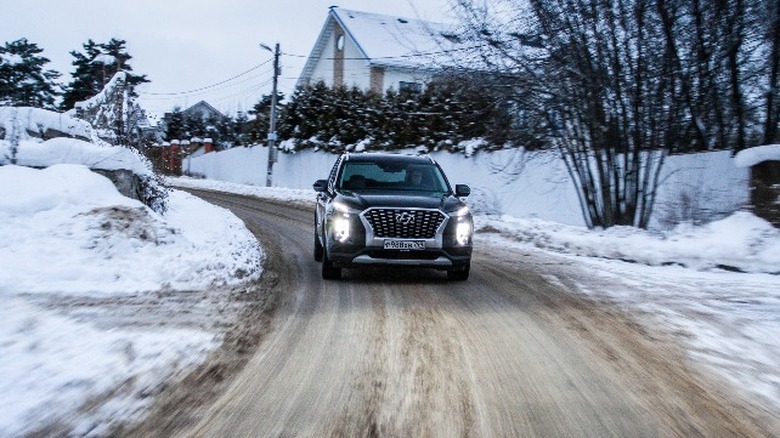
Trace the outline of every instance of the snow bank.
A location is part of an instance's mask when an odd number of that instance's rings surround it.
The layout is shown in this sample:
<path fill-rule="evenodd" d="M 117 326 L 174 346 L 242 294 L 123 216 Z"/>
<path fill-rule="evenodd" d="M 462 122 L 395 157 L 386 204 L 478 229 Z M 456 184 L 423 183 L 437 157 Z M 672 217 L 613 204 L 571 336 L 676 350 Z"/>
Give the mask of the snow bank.
<path fill-rule="evenodd" d="M 108 179 L 77 165 L 57 165 L 41 170 L 9 165 L 0 167 L 0 222 L 4 225 L 0 232 L 0 290 L 55 293 L 110 294 L 157 290 L 164 286 L 179 290 L 200 289 L 215 284 L 232 284 L 260 274 L 261 253 L 258 244 L 239 219 L 228 212 L 182 192 L 173 192 L 169 198 L 169 212 L 162 217 L 139 202 L 120 195 Z"/>
<path fill-rule="evenodd" d="M 484 231 L 497 230 L 517 240 L 529 243 L 540 248 L 578 255 L 634 262 L 652 266 L 677 265 L 699 270 L 734 270 L 742 272 L 780 274 L 780 231 L 764 220 L 748 212 L 738 212 L 722 220 L 696 227 L 689 224 L 681 224 L 669 232 L 655 233 L 629 227 L 612 227 L 606 230 L 593 230 L 553 223 L 537 219 L 521 219 L 504 216 L 500 218 L 477 217 L 477 227 Z"/>
<path fill-rule="evenodd" d="M 69 436 L 106 436 L 114 424 L 141 416 L 159 389 L 179 372 L 199 363 L 220 341 L 207 323 L 189 328 L 177 327 L 171 316 L 177 312 L 190 312 L 177 301 L 174 309 L 161 308 L 159 293 L 178 290 L 187 296 L 215 285 L 231 285 L 260 276 L 263 254 L 258 243 L 236 216 L 183 192 L 173 191 L 166 215 L 157 214 L 139 202 L 120 195 L 109 180 L 80 165 L 58 164 L 41 170 L 11 165 L 0 166 L 0 333 L 0 432 L 0 436 L 22 436 L 48 424 L 60 424 Z M 151 313 L 159 312 L 164 321 L 138 325 L 146 316 L 143 305 Z M 223 308 L 230 300 L 223 295 L 214 303 L 196 304 Z M 74 312 L 67 303 L 94 303 Z M 104 400 L 84 411 L 85 403 Z"/>
<path fill-rule="evenodd" d="M 94 140 L 94 130 L 88 122 L 75 118 L 68 114 L 28 107 L 0 107 L 0 127 L 4 131 L 6 140 L 13 138 L 17 140 L 28 140 L 34 137 L 39 137 L 48 130 L 56 130 L 68 136 Z"/>
<path fill-rule="evenodd" d="M 735 164 L 738 167 L 751 167 L 764 161 L 780 161 L 780 145 L 767 145 L 763 146 L 753 147 L 738 152 L 734 158 Z"/>

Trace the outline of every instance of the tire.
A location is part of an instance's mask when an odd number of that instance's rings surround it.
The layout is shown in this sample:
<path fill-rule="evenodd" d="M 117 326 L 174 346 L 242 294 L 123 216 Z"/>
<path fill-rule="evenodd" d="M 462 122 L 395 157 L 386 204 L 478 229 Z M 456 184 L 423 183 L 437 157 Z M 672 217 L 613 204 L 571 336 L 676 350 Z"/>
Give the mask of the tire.
<path fill-rule="evenodd" d="M 324 249 L 318 238 L 316 231 L 315 230 L 314 243 L 314 247 L 313 256 L 315 261 L 318 262 L 322 262 L 323 260 Z"/>
<path fill-rule="evenodd" d="M 451 270 L 447 271 L 447 277 L 449 281 L 465 281 L 469 278 L 470 270 L 470 262 L 461 269 L 455 270 Z"/>
<path fill-rule="evenodd" d="M 322 267 L 321 275 L 323 279 L 328 280 L 337 280 L 341 278 L 342 274 L 342 269 L 334 266 L 332 262 L 328 259 L 327 254 L 323 254 Z"/>

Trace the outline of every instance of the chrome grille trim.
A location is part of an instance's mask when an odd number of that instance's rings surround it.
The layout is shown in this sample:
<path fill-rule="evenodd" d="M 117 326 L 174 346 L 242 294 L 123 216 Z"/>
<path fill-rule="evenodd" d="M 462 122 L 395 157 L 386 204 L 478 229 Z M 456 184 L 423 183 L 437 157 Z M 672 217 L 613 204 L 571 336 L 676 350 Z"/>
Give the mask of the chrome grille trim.
<path fill-rule="evenodd" d="M 447 217 L 438 210 L 418 210 L 402 209 L 376 208 L 366 212 L 365 216 L 373 231 L 375 237 L 380 238 L 411 239 L 430 239 L 434 238 L 437 230 Z"/>
<path fill-rule="evenodd" d="M 360 218 L 366 230 L 366 246 L 371 247 L 381 247 L 385 239 L 425 240 L 427 248 L 443 248 L 443 233 L 450 216 L 438 209 L 377 207 L 373 207 L 361 212 Z M 414 224 L 411 223 L 407 225 L 397 223 L 394 215 L 403 213 L 413 214 L 415 218 Z"/>

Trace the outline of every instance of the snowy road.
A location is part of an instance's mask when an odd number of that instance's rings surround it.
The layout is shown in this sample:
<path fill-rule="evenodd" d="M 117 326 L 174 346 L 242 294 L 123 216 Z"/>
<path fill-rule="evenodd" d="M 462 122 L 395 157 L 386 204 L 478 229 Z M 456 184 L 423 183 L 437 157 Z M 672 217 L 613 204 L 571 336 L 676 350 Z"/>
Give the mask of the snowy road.
<path fill-rule="evenodd" d="M 311 211 L 241 196 L 197 192 L 207 200 L 233 210 L 261 240 L 273 263 L 266 267 L 266 276 L 273 276 L 279 295 L 272 321 L 254 355 L 215 400 L 209 400 L 191 422 L 177 421 L 175 411 L 157 410 L 142 429 L 143 435 L 218 436 L 755 436 L 771 436 L 779 429 L 772 419 L 734 394 L 733 388 L 689 364 L 674 338 L 640 326 L 625 311 L 569 292 L 571 286 L 611 287 L 608 283 L 594 285 L 586 267 L 572 266 L 572 259 L 536 252 L 477 242 L 470 281 L 450 284 L 440 272 L 347 271 L 344 281 L 323 282 L 312 256 Z"/>

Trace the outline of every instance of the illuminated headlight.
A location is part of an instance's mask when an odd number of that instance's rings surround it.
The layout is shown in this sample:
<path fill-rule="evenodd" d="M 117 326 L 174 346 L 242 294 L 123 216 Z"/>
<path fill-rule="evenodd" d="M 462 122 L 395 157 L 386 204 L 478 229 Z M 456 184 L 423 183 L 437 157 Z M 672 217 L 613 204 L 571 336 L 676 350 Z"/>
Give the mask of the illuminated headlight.
<path fill-rule="evenodd" d="M 464 206 L 448 214 L 456 222 L 455 234 L 456 240 L 458 244 L 463 246 L 468 244 L 471 238 L 472 230 L 471 222 L 469 218 L 469 211 L 468 207 Z"/>
<path fill-rule="evenodd" d="M 340 215 L 333 220 L 333 232 L 334 238 L 338 241 L 343 243 L 349 238 L 350 234 L 350 221 L 349 216 L 345 214 L 346 215 Z"/>
<path fill-rule="evenodd" d="M 456 239 L 459 245 L 467 245 L 470 239 L 472 230 L 470 222 L 463 220 L 456 224 Z"/>
<path fill-rule="evenodd" d="M 359 212 L 344 203 L 334 202 L 333 207 L 332 230 L 334 239 L 341 243 L 346 241 L 350 238 L 353 217 Z"/>

